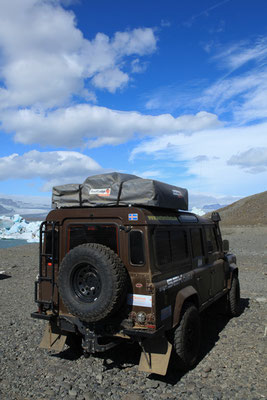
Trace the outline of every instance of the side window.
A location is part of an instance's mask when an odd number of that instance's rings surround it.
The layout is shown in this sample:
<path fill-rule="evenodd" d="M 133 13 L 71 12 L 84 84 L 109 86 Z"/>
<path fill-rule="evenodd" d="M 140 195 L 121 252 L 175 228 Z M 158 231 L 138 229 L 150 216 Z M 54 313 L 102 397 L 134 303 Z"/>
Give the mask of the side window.
<path fill-rule="evenodd" d="M 217 240 L 215 230 L 213 227 L 205 227 L 205 230 L 207 242 L 207 247 L 208 253 L 211 253 L 216 251 L 219 249 Z"/>
<path fill-rule="evenodd" d="M 186 231 L 179 229 L 180 230 L 175 230 L 170 232 L 171 246 L 172 260 L 175 261 L 180 261 L 188 258 L 189 254 L 188 251 L 188 247 Z"/>
<path fill-rule="evenodd" d="M 200 257 L 201 257 L 204 255 L 203 246 L 203 242 L 201 229 L 197 228 L 193 228 L 195 229 L 191 229 L 191 238 L 192 244 L 193 258 Z"/>
<path fill-rule="evenodd" d="M 155 236 L 155 242 L 154 242 L 157 264 L 159 266 L 169 264 L 174 265 L 183 263 L 189 256 L 187 238 L 186 232 L 182 229 L 173 229 L 171 230 L 160 230 L 156 231 Z"/>
<path fill-rule="evenodd" d="M 162 265 L 167 264 L 171 262 L 171 255 L 170 238 L 169 231 L 165 231 L 157 230 L 155 234 L 155 247 L 157 263 L 158 265 Z"/>
<path fill-rule="evenodd" d="M 130 260 L 131 264 L 138 265 L 143 265 L 145 261 L 144 252 L 143 232 L 137 230 L 133 230 L 131 231 L 130 232 Z"/>

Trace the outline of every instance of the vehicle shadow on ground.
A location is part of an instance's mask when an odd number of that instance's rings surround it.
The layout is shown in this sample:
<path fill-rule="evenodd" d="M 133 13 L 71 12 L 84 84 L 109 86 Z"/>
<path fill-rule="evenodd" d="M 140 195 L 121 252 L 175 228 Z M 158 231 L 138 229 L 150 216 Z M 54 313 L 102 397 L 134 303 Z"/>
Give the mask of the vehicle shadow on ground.
<path fill-rule="evenodd" d="M 201 314 L 201 323 L 202 335 L 200 351 L 199 355 L 198 364 L 203 360 L 214 347 L 220 339 L 220 335 L 222 335 L 224 329 L 230 320 L 231 318 L 224 314 L 225 310 L 221 307 L 218 308 L 218 304 L 214 304 Z M 168 370 L 165 378 L 155 374 L 150 374 L 149 378 L 153 379 L 174 385 L 187 373 L 178 370 L 177 365 L 178 362 L 173 350 L 172 357 L 170 361 Z M 249 308 L 249 298 L 241 298 L 240 303 L 240 315 L 242 315 L 246 308 Z"/>
<path fill-rule="evenodd" d="M 202 338 L 198 363 L 200 363 L 214 347 L 216 343 L 220 340 L 220 336 L 231 318 L 222 314 L 222 310 L 218 309 L 218 305 L 214 305 L 214 307 L 212 306 L 201 314 Z M 103 366 L 106 370 L 115 368 L 124 369 L 133 367 L 138 365 L 141 353 L 141 349 L 137 342 L 132 343 L 123 341 L 120 345 L 113 348 L 103 353 L 96 353 L 90 356 L 96 358 L 103 360 Z M 178 370 L 177 365 L 177 359 L 173 350 L 166 376 L 162 376 L 155 374 L 148 375 L 148 379 L 159 381 L 174 385 L 187 373 Z M 76 344 L 72 342 L 72 346 L 61 352 L 52 356 L 74 361 L 84 355 L 78 340 Z M 249 298 L 241 298 L 241 315 L 249 306 Z"/>
<path fill-rule="evenodd" d="M 12 277 L 13 276 L 3 273 L 1 274 L 0 275 L 0 280 L 2 280 L 7 279 Z"/>

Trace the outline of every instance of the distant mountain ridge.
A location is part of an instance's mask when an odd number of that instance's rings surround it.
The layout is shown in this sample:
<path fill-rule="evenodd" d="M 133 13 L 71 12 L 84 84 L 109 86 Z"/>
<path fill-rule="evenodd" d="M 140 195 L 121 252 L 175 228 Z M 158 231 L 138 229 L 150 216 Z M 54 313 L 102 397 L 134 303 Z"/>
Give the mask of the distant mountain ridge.
<path fill-rule="evenodd" d="M 7 197 L 2 197 L 1 195 L 0 200 L 0 215 L 11 216 L 15 214 L 19 214 L 23 217 L 28 220 L 40 220 L 45 218 L 50 209 L 50 205 L 46 199 L 43 200 L 38 198 L 36 202 L 35 198 L 30 198 L 25 197 L 25 200 L 16 199 Z"/>
<path fill-rule="evenodd" d="M 226 206 L 225 204 L 223 205 L 217 203 L 217 204 L 204 205 L 203 208 L 202 206 L 203 211 L 208 211 L 206 212 L 217 210 L 221 208 L 227 207 Z"/>
<path fill-rule="evenodd" d="M 261 193 L 246 197 L 239 200 L 229 205 L 224 207 L 217 210 L 220 214 L 222 222 L 221 221 L 222 225 L 239 225 L 243 226 L 248 225 L 267 225 L 267 191 Z M 211 212 L 205 215 L 210 216 Z"/>
<path fill-rule="evenodd" d="M 0 214 L 6 214 L 10 212 L 10 209 L 8 209 L 4 207 L 1 205 L 0 206 Z"/>

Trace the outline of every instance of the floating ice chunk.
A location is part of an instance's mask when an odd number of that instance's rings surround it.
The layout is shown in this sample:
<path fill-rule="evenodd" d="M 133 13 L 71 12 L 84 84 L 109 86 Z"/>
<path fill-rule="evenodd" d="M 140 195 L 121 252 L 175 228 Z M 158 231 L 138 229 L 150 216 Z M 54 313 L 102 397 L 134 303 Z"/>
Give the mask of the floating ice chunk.
<path fill-rule="evenodd" d="M 2 216 L 0 216 L 0 233 L 1 231 L 1 230 L 6 229 L 10 229 L 12 227 L 13 223 L 13 222 L 10 217 Z"/>
<path fill-rule="evenodd" d="M 26 240 L 29 242 L 39 242 L 39 233 L 40 221 L 30 222 L 25 221 L 20 215 L 17 214 L 11 217 L 0 216 L 0 239 L 21 239 Z"/>
<path fill-rule="evenodd" d="M 191 211 L 191 212 L 200 216 L 204 215 L 205 214 L 205 210 L 204 212 L 203 210 L 196 207 L 193 207 Z"/>

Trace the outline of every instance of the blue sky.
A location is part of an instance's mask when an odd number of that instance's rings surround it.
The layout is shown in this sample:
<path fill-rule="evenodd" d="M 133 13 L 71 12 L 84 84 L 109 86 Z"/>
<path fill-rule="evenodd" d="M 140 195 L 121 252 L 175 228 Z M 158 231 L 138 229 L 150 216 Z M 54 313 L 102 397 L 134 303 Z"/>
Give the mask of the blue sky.
<path fill-rule="evenodd" d="M 160 180 L 187 188 L 194 205 L 200 205 L 217 200 L 222 203 L 266 190 L 267 172 L 267 3 L 263 0 L 251 0 L 126 1 L 109 1 L 12 0 L 0 2 L 0 194 L 50 197 L 51 187 L 57 184 L 82 182 L 87 176 L 110 171 L 120 171 Z"/>

